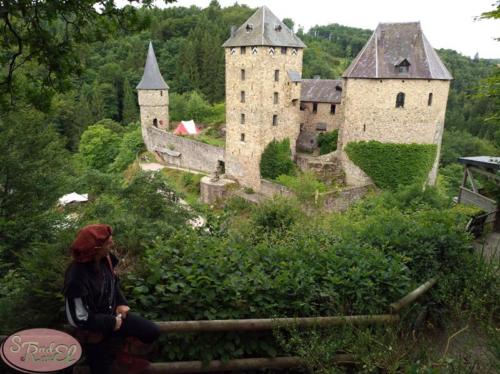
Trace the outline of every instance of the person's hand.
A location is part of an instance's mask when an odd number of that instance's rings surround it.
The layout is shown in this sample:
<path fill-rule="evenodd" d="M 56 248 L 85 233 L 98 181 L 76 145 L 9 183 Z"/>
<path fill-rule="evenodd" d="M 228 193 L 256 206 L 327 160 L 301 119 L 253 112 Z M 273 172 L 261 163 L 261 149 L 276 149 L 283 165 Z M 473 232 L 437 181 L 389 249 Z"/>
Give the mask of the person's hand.
<path fill-rule="evenodd" d="M 126 319 L 128 313 L 130 309 L 127 305 L 120 305 L 116 307 L 116 314 L 121 314 L 123 319 Z"/>
<path fill-rule="evenodd" d="M 116 322 L 115 323 L 114 331 L 115 331 L 119 330 L 122 324 L 122 316 L 123 315 L 119 314 L 115 317 Z"/>

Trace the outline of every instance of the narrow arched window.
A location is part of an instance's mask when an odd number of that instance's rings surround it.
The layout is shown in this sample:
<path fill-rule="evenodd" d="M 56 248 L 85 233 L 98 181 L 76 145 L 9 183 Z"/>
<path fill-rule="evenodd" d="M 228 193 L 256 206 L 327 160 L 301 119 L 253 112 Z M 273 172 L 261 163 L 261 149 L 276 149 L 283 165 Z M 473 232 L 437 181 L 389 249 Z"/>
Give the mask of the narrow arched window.
<path fill-rule="evenodd" d="M 433 93 L 429 93 L 428 98 L 428 106 L 431 106 L 432 104 L 433 97 Z"/>
<path fill-rule="evenodd" d="M 405 103 L 405 94 L 403 92 L 399 92 L 397 95 L 396 100 L 396 108 L 400 107 L 403 108 Z"/>
<path fill-rule="evenodd" d="M 155 119 L 153 119 L 153 125 L 154 127 L 158 127 L 158 121 L 155 117 Z"/>

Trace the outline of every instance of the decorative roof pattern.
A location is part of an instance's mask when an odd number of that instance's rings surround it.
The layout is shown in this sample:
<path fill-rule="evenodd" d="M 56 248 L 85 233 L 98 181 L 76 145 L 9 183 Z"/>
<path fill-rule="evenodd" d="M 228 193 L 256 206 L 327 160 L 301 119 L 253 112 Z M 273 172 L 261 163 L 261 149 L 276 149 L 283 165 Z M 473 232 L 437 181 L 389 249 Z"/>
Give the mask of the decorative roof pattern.
<path fill-rule="evenodd" d="M 410 23 L 380 23 L 367 43 L 342 76 L 348 78 L 392 78 L 449 80 L 453 78 L 422 32 L 420 21 Z"/>
<path fill-rule="evenodd" d="M 155 54 L 153 48 L 152 43 L 150 42 L 145 66 L 143 75 L 141 80 L 135 89 L 142 90 L 165 90 L 169 89 L 160 72 Z"/>
<path fill-rule="evenodd" d="M 301 86 L 301 102 L 312 102 L 335 103 L 341 103 L 342 87 L 342 80 L 318 79 L 303 79 Z"/>
<path fill-rule="evenodd" d="M 290 29 L 265 6 L 262 6 L 242 25 L 232 33 L 231 37 L 223 44 L 223 47 L 254 46 L 267 46 L 290 47 L 305 48 L 306 46 Z"/>

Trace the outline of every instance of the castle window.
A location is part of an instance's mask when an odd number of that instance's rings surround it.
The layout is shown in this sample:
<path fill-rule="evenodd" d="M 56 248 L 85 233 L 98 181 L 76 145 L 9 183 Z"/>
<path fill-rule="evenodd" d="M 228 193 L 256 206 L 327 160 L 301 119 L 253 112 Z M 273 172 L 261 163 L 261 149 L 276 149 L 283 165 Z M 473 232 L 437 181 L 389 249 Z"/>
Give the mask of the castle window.
<path fill-rule="evenodd" d="M 287 53 L 287 47 L 281 47 L 281 54 L 286 55 Z"/>
<path fill-rule="evenodd" d="M 247 24 L 246 27 L 246 32 L 248 33 L 252 31 L 253 29 L 253 24 Z"/>
<path fill-rule="evenodd" d="M 300 126 L 300 132 L 303 132 L 304 130 L 304 128 L 305 124 L 303 123 L 301 123 Z"/>
<path fill-rule="evenodd" d="M 396 73 L 408 73 L 409 71 L 410 64 L 408 60 L 407 59 L 403 59 L 400 63 L 395 65 L 395 69 Z"/>
<path fill-rule="evenodd" d="M 278 25 L 275 25 L 275 31 L 281 32 L 280 31 L 282 30 L 282 26 L 280 24 L 276 24 Z"/>
<path fill-rule="evenodd" d="M 274 92 L 273 101 L 274 104 L 278 104 L 279 96 L 278 92 Z"/>
<path fill-rule="evenodd" d="M 247 47 L 243 46 L 241 47 L 240 48 L 240 54 L 242 55 L 246 54 L 246 48 Z"/>
<path fill-rule="evenodd" d="M 335 104 L 331 104 L 330 113 L 330 114 L 334 115 L 336 112 L 336 106 Z"/>
<path fill-rule="evenodd" d="M 240 124 L 245 124 L 245 115 L 246 114 L 242 113 L 240 115 Z"/>
<path fill-rule="evenodd" d="M 298 100 L 299 99 L 294 99 L 292 100 L 292 104 L 295 108 L 297 106 Z"/>
<path fill-rule="evenodd" d="M 240 76 L 242 81 L 244 81 L 246 77 L 245 76 L 245 69 L 241 69 L 241 74 Z"/>
<path fill-rule="evenodd" d="M 277 82 L 279 81 L 279 70 L 275 70 L 274 75 L 274 81 Z"/>
<path fill-rule="evenodd" d="M 405 94 L 403 92 L 399 92 L 397 95 L 396 100 L 396 108 L 400 108 L 399 107 L 403 108 L 405 103 Z"/>
<path fill-rule="evenodd" d="M 241 103 L 245 103 L 245 91 L 241 91 L 240 93 L 240 97 Z"/>
<path fill-rule="evenodd" d="M 272 124 L 273 126 L 277 126 L 278 124 L 278 117 L 275 113 L 275 115 L 273 115 Z"/>
<path fill-rule="evenodd" d="M 155 117 L 153 120 L 153 125 L 154 127 L 158 127 L 158 121 Z"/>
<path fill-rule="evenodd" d="M 313 103 L 313 113 L 317 113 L 318 105 L 317 103 Z"/>
<path fill-rule="evenodd" d="M 160 96 L 163 96 L 163 92 L 164 91 L 160 90 Z"/>
<path fill-rule="evenodd" d="M 432 104 L 433 97 L 433 93 L 429 93 L 428 98 L 428 106 L 431 106 Z"/>
<path fill-rule="evenodd" d="M 305 111 L 307 107 L 308 106 L 304 103 L 301 103 L 300 106 L 300 111 Z"/>
<path fill-rule="evenodd" d="M 245 142 L 245 134 L 243 133 L 241 133 L 240 137 L 240 141 Z"/>

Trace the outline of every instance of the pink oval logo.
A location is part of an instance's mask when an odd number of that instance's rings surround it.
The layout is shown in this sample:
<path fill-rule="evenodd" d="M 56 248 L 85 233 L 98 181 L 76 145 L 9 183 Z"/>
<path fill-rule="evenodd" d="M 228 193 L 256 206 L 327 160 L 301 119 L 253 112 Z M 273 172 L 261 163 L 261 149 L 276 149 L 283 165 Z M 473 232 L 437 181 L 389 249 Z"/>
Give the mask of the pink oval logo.
<path fill-rule="evenodd" d="M 46 373 L 61 370 L 69 367 L 75 364 L 80 358 L 82 354 L 82 349 L 78 341 L 70 335 L 61 331 L 43 328 L 36 328 L 16 332 L 5 339 L 0 346 L 0 354 L 4 362 L 12 368 L 22 372 L 31 373 Z"/>

